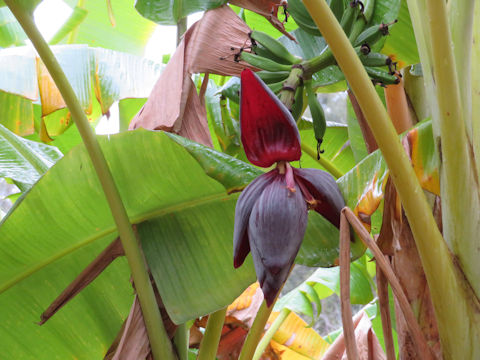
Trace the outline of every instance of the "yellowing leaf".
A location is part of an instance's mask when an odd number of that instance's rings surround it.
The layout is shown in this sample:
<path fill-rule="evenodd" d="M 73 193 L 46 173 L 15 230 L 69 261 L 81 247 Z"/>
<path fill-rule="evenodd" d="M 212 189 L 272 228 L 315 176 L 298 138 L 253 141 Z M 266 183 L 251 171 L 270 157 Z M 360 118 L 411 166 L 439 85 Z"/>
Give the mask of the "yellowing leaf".
<path fill-rule="evenodd" d="M 294 355 L 289 352 L 283 353 L 281 359 L 304 359 L 305 357 L 313 359 L 320 359 L 326 351 L 329 345 L 314 329 L 308 327 L 306 322 L 293 312 L 291 312 L 275 334 L 271 343 L 272 347 L 276 346 L 274 343 L 287 348 L 302 357 L 294 357 Z M 269 325 L 273 322 L 280 312 L 273 312 L 268 321 Z"/>

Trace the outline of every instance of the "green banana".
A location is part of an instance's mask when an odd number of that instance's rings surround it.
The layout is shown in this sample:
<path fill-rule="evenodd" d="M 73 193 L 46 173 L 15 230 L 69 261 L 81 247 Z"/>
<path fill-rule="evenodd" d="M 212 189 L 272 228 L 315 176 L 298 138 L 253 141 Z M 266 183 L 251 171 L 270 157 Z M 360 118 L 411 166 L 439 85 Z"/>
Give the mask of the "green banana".
<path fill-rule="evenodd" d="M 384 36 L 389 35 L 389 26 L 396 22 L 396 20 L 390 24 L 386 24 L 374 25 L 366 29 L 358 36 L 353 45 L 355 46 L 359 46 L 363 44 L 368 44 L 370 47 L 378 41 Z"/>
<path fill-rule="evenodd" d="M 359 57 L 363 65 L 366 66 L 374 67 L 389 66 L 392 64 L 392 59 L 388 56 L 384 54 L 378 53 L 370 53 L 366 55 L 360 54 Z"/>
<path fill-rule="evenodd" d="M 295 93 L 294 102 L 292 106 L 292 110 L 291 110 L 293 118 L 297 121 L 300 119 L 303 112 L 303 102 L 304 86 L 302 85 L 303 86 L 298 86 Z"/>
<path fill-rule="evenodd" d="M 352 28 L 353 25 L 360 11 L 360 5 L 359 1 L 354 0 L 347 5 L 346 10 L 345 10 L 341 19 L 340 24 L 345 33 L 348 37 L 350 35 Z"/>
<path fill-rule="evenodd" d="M 353 24 L 349 35 L 349 39 L 351 43 L 354 43 L 357 38 L 361 33 L 364 29 L 366 25 L 366 23 L 365 19 L 361 16 L 357 18 L 357 19 Z"/>
<path fill-rule="evenodd" d="M 275 55 L 270 51 L 264 47 L 260 45 L 253 45 L 252 48 L 255 54 L 265 58 L 267 58 L 271 60 L 280 64 L 290 65 L 291 63 L 288 62 L 283 59 L 278 57 Z"/>
<path fill-rule="evenodd" d="M 374 82 L 379 83 L 382 85 L 398 84 L 399 83 L 399 79 L 394 75 L 393 75 L 386 71 L 378 68 L 373 67 L 365 66 L 365 69 L 367 73 Z"/>
<path fill-rule="evenodd" d="M 290 64 L 294 64 L 298 63 L 302 61 L 302 59 L 290 53 L 287 49 L 281 42 L 267 34 L 261 31 L 255 30 L 250 33 L 250 38 L 256 42 L 260 44 L 274 55 L 279 58 Z"/>
<path fill-rule="evenodd" d="M 289 76 L 290 72 L 286 71 L 273 72 L 267 71 L 260 71 L 256 73 L 266 84 L 282 81 L 284 80 Z"/>
<path fill-rule="evenodd" d="M 301 0 L 288 0 L 288 11 L 295 21 L 299 27 L 308 33 L 315 36 L 321 36 L 321 34 L 306 8 Z"/>
<path fill-rule="evenodd" d="M 273 83 L 266 85 L 276 94 L 277 94 L 282 90 L 284 85 L 284 81 L 280 81 L 280 82 Z"/>
<path fill-rule="evenodd" d="M 242 51 L 240 55 L 240 58 L 251 65 L 260 69 L 269 71 L 273 72 L 282 71 L 291 71 L 291 65 L 280 64 L 270 59 L 259 56 L 248 52 Z"/>
<path fill-rule="evenodd" d="M 365 22 L 368 23 L 369 23 L 372 17 L 375 5 L 375 0 L 364 0 L 363 2 L 364 6 L 363 13 L 363 17 L 365 18 Z"/>
<path fill-rule="evenodd" d="M 326 129 L 326 120 L 324 112 L 322 107 L 318 100 L 317 96 L 313 89 L 311 85 L 311 81 L 307 81 L 306 88 L 308 103 L 312 117 L 313 126 L 315 138 L 317 141 L 317 159 L 319 159 L 322 152 L 324 151 L 320 149 Z"/>
<path fill-rule="evenodd" d="M 330 0 L 329 2 L 329 6 L 337 19 L 337 21 L 339 21 L 340 22 L 345 9 L 343 0 Z"/>

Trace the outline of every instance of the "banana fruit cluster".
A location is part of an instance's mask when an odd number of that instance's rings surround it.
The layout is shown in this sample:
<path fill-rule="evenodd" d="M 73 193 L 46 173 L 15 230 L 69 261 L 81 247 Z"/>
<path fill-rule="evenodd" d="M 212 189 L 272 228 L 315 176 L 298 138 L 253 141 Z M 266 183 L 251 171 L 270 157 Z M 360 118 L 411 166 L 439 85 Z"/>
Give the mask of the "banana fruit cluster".
<path fill-rule="evenodd" d="M 255 30 L 250 33 L 251 46 L 250 51 L 241 51 L 238 58 L 261 70 L 257 74 L 275 94 L 287 93 L 294 98 L 290 110 L 294 119 L 298 121 L 306 107 L 304 100 L 307 100 L 312 115 L 314 132 L 317 143 L 317 158 L 323 152 L 320 148 L 326 128 L 326 123 L 323 109 L 317 98 L 311 79 L 312 74 L 336 63 L 332 53 L 328 47 L 324 49 L 320 55 L 311 59 L 305 60 L 289 52 L 286 46 L 278 40 L 261 31 Z M 389 56 L 376 52 L 381 49 L 385 36 L 389 34 L 389 26 L 393 24 L 371 24 L 375 4 L 375 0 L 367 0 L 363 2 L 356 0 L 346 2 L 342 0 L 328 0 L 329 5 L 357 53 L 368 74 L 374 83 L 383 86 L 399 83 L 399 79 L 396 73 L 395 64 Z M 315 36 L 321 36 L 317 27 L 301 0 L 288 0 L 288 12 L 303 31 Z M 303 69 L 299 81 L 291 82 L 291 76 L 295 68 Z"/>

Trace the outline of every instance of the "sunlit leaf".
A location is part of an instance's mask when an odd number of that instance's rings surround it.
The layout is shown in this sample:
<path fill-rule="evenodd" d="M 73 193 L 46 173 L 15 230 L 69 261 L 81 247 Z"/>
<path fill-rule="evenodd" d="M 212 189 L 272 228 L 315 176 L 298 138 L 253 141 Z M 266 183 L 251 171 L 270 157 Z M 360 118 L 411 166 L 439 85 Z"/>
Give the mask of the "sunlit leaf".
<path fill-rule="evenodd" d="M 54 35 L 50 40 L 49 44 L 53 45 L 58 43 L 64 39 L 67 35 L 73 31 L 84 21 L 88 14 L 88 11 L 82 7 L 75 6 L 72 13 L 62 26 Z"/>
<path fill-rule="evenodd" d="M 7 177 L 24 184 L 29 187 L 33 185 L 52 165 L 62 157 L 61 153 L 57 148 L 40 143 L 24 139 L 16 135 L 0 124 L 0 177 Z"/>
<path fill-rule="evenodd" d="M 10 10 L 6 7 L 0 7 L 0 47 L 8 47 L 13 45 L 18 46 L 24 44 L 25 39 L 27 38 L 26 35 Z"/>
<path fill-rule="evenodd" d="M 390 55 L 394 58 L 394 61 L 398 61 L 398 67 L 402 68 L 408 65 L 419 63 L 419 59 L 418 50 L 416 45 L 416 41 L 411 22 L 406 1 L 402 0 L 398 15 L 397 16 L 398 22 L 390 28 L 390 33 L 381 52 Z M 389 2 L 385 2 L 387 6 Z"/>
<path fill-rule="evenodd" d="M 127 131 L 130 123 L 133 118 L 143 106 L 147 100 L 146 98 L 136 98 L 138 99 L 131 98 L 127 98 L 119 101 L 118 105 L 119 109 L 119 120 L 120 124 L 119 129 L 120 132 Z"/>
<path fill-rule="evenodd" d="M 325 157 L 343 173 L 347 172 L 355 166 L 355 162 L 351 148 L 348 142 L 348 127 L 342 124 L 329 122 L 327 128 L 321 148 L 325 152 L 319 155 Z M 310 148 L 314 149 L 316 154 L 317 143 L 312 129 L 305 129 L 300 130 L 301 140 L 303 144 L 307 144 Z M 310 168 L 318 168 L 325 169 L 314 158 L 304 153 L 300 161 L 301 167 Z"/>
<path fill-rule="evenodd" d="M 155 24 L 145 19 L 133 9 L 133 2 L 130 0 L 117 0 L 112 2 L 112 8 L 115 21 L 115 27 L 111 24 L 105 1 L 91 0 L 82 1 L 83 8 L 89 12 L 86 18 L 78 27 L 75 42 L 77 43 L 134 54 L 140 56 L 144 54 L 144 48 L 153 32 L 155 28 Z M 78 0 L 65 0 L 73 9 L 77 4 Z"/>
<path fill-rule="evenodd" d="M 162 25 L 176 25 L 179 20 L 193 13 L 212 9 L 220 6 L 227 2 L 224 0 L 191 0 L 187 1 L 181 0 L 136 0 L 135 7 L 138 12 L 148 19 Z"/>
<path fill-rule="evenodd" d="M 116 101 L 126 98 L 146 98 L 150 92 L 161 71 L 161 65 L 149 60 L 129 54 L 98 48 L 90 48 L 84 45 L 62 45 L 51 47 L 54 53 L 73 88 L 85 112 L 91 122 L 95 122 L 102 113 L 107 113 L 111 105 Z M 31 100 L 36 101 L 41 98 L 43 122 L 48 136 L 56 136 L 62 134 L 72 123 L 71 116 L 57 88 L 44 65 L 31 49 L 25 48 L 14 48 L 0 51 L 0 64 L 2 68 L 9 76 L 0 76 L 0 90 L 21 96 L 25 99 L 8 94 L 0 98 L 0 112 L 4 112 L 0 121 L 10 129 L 22 135 L 27 135 L 33 133 L 33 113 L 29 110 L 32 106 Z M 94 96 L 98 99 L 101 106 L 101 112 L 98 108 Z"/>
<path fill-rule="evenodd" d="M 34 132 L 34 119 L 33 106 L 31 101 L 22 97 L 1 91 L 0 92 L 0 123 L 10 130 L 19 135 L 23 136 L 31 134 Z"/>

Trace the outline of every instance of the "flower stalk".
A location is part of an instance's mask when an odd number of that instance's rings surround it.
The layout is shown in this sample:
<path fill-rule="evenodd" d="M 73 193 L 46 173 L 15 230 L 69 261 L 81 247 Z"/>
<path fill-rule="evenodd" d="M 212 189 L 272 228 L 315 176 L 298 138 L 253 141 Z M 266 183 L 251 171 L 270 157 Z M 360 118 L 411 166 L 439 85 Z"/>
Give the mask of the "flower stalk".
<path fill-rule="evenodd" d="M 132 274 L 136 291 L 138 295 L 152 350 L 155 359 L 175 360 L 170 341 L 166 333 L 147 270 L 147 266 L 129 220 L 128 216 L 109 168 L 94 134 L 73 89 L 48 45 L 36 27 L 32 15 L 24 10 L 20 2 L 12 0 L 6 0 L 5 2 L 12 12 L 33 44 L 53 79 L 70 111 L 84 143 L 98 176 L 115 221 Z"/>
<path fill-rule="evenodd" d="M 252 360 L 259 360 L 275 334 L 291 312 L 291 310 L 287 308 L 283 308 L 263 336 L 258 345 L 253 356 Z"/>
<path fill-rule="evenodd" d="M 258 344 L 262 336 L 265 326 L 272 311 L 273 306 L 268 307 L 265 300 L 264 300 L 258 311 L 253 324 L 248 333 L 243 346 L 238 360 L 251 360 L 253 357 Z"/>
<path fill-rule="evenodd" d="M 197 360 L 215 360 L 224 322 L 227 310 L 227 306 L 209 315 L 206 328 L 205 333 L 200 345 Z"/>

